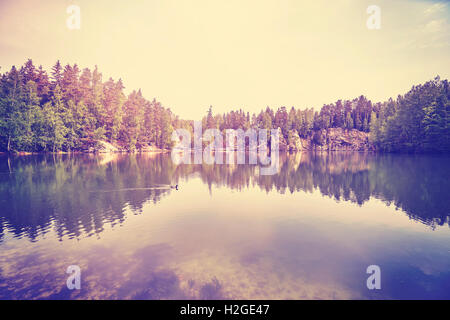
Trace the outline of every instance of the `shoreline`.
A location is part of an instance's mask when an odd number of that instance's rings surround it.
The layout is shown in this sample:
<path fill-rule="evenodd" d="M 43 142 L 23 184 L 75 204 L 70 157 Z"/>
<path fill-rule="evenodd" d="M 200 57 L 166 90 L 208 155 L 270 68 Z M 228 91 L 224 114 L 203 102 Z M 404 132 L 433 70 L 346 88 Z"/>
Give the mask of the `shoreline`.
<path fill-rule="evenodd" d="M 10 152 L 0 152 L 0 156 L 6 156 L 4 155 L 15 156 L 22 156 L 45 155 L 99 155 L 122 154 L 167 154 L 172 152 L 172 150 L 148 150 L 146 151 L 138 151 L 132 152 L 126 151 L 104 152 L 84 152 L 80 151 L 74 152 Z M 421 152 L 391 151 L 391 152 L 376 150 L 290 150 L 284 150 L 279 152 L 284 154 L 307 153 L 360 153 L 383 154 L 415 155 L 449 155 L 450 153 L 446 152 Z M 216 152 L 226 153 L 226 150 L 220 150 Z M 250 153 L 247 149 L 244 153 Z M 178 153 L 184 153 L 181 151 L 175 151 Z"/>
<path fill-rule="evenodd" d="M 128 154 L 151 153 L 160 154 L 165 153 L 169 153 L 172 151 L 170 150 L 147 150 L 145 151 L 136 151 L 132 152 L 128 151 L 101 152 L 97 151 L 93 152 L 85 152 L 81 151 L 69 152 L 60 151 L 56 152 L 45 151 L 41 152 L 25 152 L 21 151 L 5 152 L 4 151 L 0 152 L 0 155 L 7 155 L 22 156 L 39 155 L 43 155 L 47 154 L 52 155 L 93 155 L 98 154 L 96 155 L 119 154 Z"/>

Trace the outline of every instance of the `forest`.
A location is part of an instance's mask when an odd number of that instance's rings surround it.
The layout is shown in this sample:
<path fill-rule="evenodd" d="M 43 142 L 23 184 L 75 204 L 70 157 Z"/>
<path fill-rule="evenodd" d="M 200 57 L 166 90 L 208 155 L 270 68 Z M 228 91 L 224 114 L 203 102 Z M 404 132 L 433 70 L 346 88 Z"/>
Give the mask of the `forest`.
<path fill-rule="evenodd" d="M 130 153 L 151 147 L 169 150 L 173 145 L 171 138 L 174 129 L 183 128 L 193 132 L 193 121 L 181 119 L 155 99 L 147 101 L 139 88 L 126 96 L 122 79 L 103 81 L 101 72 L 95 67 L 93 71 L 88 68 L 80 69 L 76 64 L 63 66 L 58 60 L 48 73 L 42 66 L 36 67 L 30 58 L 21 68 L 14 67 L 0 75 L 0 152 L 84 152 L 97 149 L 99 141 L 106 141 Z M 258 114 L 251 114 L 240 109 L 223 114 L 214 114 L 211 105 L 202 120 L 204 128 L 216 128 L 220 130 L 257 128 L 264 129 L 280 128 L 284 139 L 289 143 L 293 131 L 301 137 L 314 137 L 314 141 L 320 141 L 321 129 L 338 128 L 367 132 L 376 150 L 386 152 L 450 152 L 450 96 L 448 80 L 436 78 L 425 83 L 413 86 L 409 92 L 384 102 L 373 103 L 364 96 L 349 100 L 339 100 L 334 103 L 323 105 L 319 111 L 313 108 L 304 109 L 280 107 L 276 110 L 267 107 Z"/>

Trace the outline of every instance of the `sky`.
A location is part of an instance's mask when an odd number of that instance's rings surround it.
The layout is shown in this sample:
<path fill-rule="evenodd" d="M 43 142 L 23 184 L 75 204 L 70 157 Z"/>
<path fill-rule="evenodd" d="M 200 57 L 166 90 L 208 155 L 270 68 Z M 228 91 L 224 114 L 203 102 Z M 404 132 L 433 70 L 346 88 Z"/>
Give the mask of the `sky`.
<path fill-rule="evenodd" d="M 241 108 L 252 113 L 270 107 L 320 108 L 323 104 L 364 95 L 373 101 L 382 101 L 406 92 L 414 85 L 432 79 L 437 75 L 450 79 L 450 2 L 425 0 L 317 0 L 313 1 L 293 0 L 135 0 L 125 1 L 103 0 L 27 0 L 0 0 L 0 71 L 9 70 L 12 65 L 20 66 L 28 59 L 48 70 L 58 59 L 63 63 L 77 64 L 81 68 L 98 66 L 105 82 L 109 77 L 123 80 L 127 93 L 140 88 L 147 99 L 156 99 L 184 119 L 198 119 L 205 114 L 211 104 L 215 114 Z M 68 29 L 67 20 L 72 15 L 65 10 L 72 5 L 80 6 L 80 29 Z M 366 24 L 371 15 L 366 9 L 372 4 L 380 8 L 380 29 L 369 29 Z"/>

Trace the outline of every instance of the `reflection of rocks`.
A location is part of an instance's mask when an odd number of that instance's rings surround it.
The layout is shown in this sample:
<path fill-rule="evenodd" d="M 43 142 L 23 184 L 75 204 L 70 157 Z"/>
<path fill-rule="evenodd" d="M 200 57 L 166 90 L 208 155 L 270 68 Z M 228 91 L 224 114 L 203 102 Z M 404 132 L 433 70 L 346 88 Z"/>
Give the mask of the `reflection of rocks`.
<path fill-rule="evenodd" d="M 118 154 L 114 153 L 103 153 L 97 156 L 99 166 L 100 165 L 106 165 L 111 162 L 117 160 L 118 156 Z"/>
<path fill-rule="evenodd" d="M 341 174 L 344 172 L 350 172 L 354 173 L 363 171 L 369 169 L 368 157 L 362 154 L 355 152 L 334 152 L 330 153 L 324 153 L 319 156 L 313 153 L 300 153 L 300 163 L 307 165 L 311 165 L 311 162 L 314 162 L 314 170 L 319 170 L 322 172 L 328 172 L 331 174 Z M 291 157 L 290 155 L 288 159 Z"/>

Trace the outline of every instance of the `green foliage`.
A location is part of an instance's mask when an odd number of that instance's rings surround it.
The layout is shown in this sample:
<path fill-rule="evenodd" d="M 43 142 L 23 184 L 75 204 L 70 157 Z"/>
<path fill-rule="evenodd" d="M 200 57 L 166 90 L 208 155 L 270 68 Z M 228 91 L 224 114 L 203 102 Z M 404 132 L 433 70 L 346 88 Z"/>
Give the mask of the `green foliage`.
<path fill-rule="evenodd" d="M 102 83 L 102 75 L 96 67 L 93 72 L 86 68 L 81 73 L 77 65 L 63 67 L 59 61 L 52 67 L 50 78 L 42 67 L 36 68 L 29 59 L 19 71 L 13 66 L 10 71 L 0 75 L 0 151 L 28 151 L 32 152 L 47 151 L 57 152 L 62 151 L 70 152 L 87 150 L 97 146 L 99 140 L 105 140 L 132 151 L 151 145 L 161 148 L 170 148 L 172 144 L 171 137 L 175 118 L 169 109 L 164 108 L 158 101 L 148 102 L 140 92 L 133 91 L 127 98 L 123 92 L 124 88 L 121 79 L 117 82 L 110 78 L 107 82 Z"/>
<path fill-rule="evenodd" d="M 325 104 L 318 113 L 312 109 L 298 110 L 292 107 L 288 113 L 285 107 L 278 108 L 275 112 L 268 107 L 250 119 L 242 110 L 231 112 L 218 117 L 220 130 L 246 128 L 281 129 L 282 137 L 288 145 L 292 143 L 296 136 L 292 132 L 297 132 L 300 137 L 311 137 L 315 144 L 322 145 L 326 142 L 320 130 L 332 128 L 342 128 L 348 130 L 355 130 L 370 132 L 369 138 L 371 142 L 379 151 L 396 152 L 450 152 L 450 125 L 449 114 L 450 110 L 448 81 L 437 79 L 414 87 L 403 96 L 399 96 L 396 100 L 390 99 L 383 103 L 374 104 L 363 96 L 357 98 L 353 100 L 338 100 L 335 104 Z M 204 125 L 214 118 L 210 109 L 207 115 L 203 120 Z"/>
<path fill-rule="evenodd" d="M 395 105 L 392 100 L 384 104 L 379 114 L 379 117 L 371 128 L 371 137 L 374 143 L 380 150 L 387 151 L 428 152 L 450 152 L 450 136 L 449 114 L 450 110 L 448 80 L 441 81 L 437 76 L 437 78 L 422 85 L 415 86 L 407 93 L 403 96 L 399 96 Z"/>
<path fill-rule="evenodd" d="M 181 120 L 155 100 L 149 101 L 144 98 L 140 90 L 131 92 L 127 97 L 123 92 L 124 88 L 121 79 L 102 82 L 102 75 L 96 67 L 92 73 L 87 67 L 81 71 L 76 64 L 63 67 L 59 61 L 52 67 L 50 78 L 40 65 L 37 69 L 29 59 L 19 70 L 13 66 L 10 71 L 0 75 L 0 151 L 38 151 L 67 152 L 87 150 L 97 146 L 99 140 L 104 140 L 131 151 L 140 150 L 149 146 L 168 149 L 172 147 L 171 136 L 174 128 L 183 128 L 193 132 L 193 121 Z M 364 96 L 351 100 L 339 100 L 335 103 L 324 105 L 319 111 L 281 107 L 274 111 L 268 107 L 257 114 L 251 115 L 241 109 L 221 115 L 214 115 L 211 106 L 202 121 L 204 128 L 216 128 L 225 133 L 225 129 L 240 129 L 259 128 L 268 130 L 281 128 L 282 140 L 289 144 L 298 136 L 303 138 L 310 137 L 318 144 L 325 143 L 320 130 L 332 128 L 370 132 L 370 140 L 380 151 L 435 152 L 450 152 L 449 88 L 447 80 L 437 78 L 422 85 L 414 86 L 409 92 L 395 100 L 374 104 Z"/>

